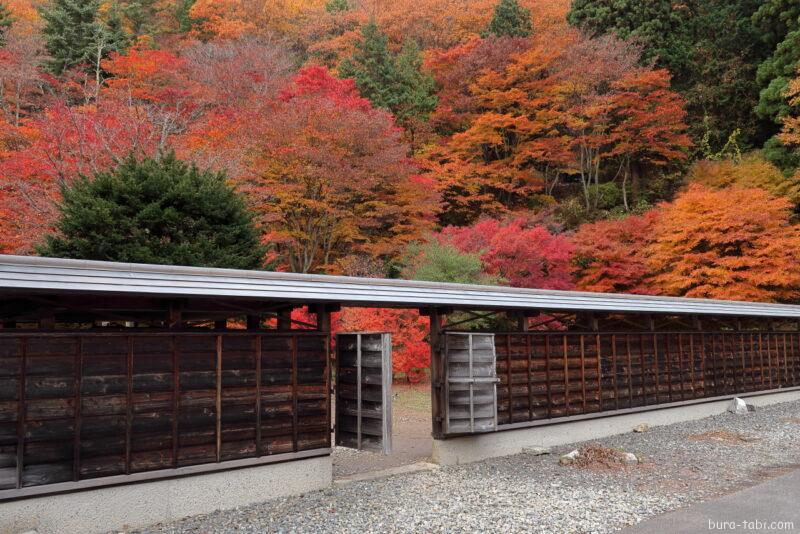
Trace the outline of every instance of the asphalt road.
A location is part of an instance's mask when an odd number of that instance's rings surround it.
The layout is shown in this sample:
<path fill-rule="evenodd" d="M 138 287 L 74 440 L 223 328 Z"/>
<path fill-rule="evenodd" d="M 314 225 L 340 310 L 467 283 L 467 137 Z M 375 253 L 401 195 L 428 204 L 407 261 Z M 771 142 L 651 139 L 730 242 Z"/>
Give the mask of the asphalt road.
<path fill-rule="evenodd" d="M 622 531 L 627 534 L 673 534 L 708 532 L 800 532 L 800 469 L 735 493 L 694 505 L 650 519 Z"/>

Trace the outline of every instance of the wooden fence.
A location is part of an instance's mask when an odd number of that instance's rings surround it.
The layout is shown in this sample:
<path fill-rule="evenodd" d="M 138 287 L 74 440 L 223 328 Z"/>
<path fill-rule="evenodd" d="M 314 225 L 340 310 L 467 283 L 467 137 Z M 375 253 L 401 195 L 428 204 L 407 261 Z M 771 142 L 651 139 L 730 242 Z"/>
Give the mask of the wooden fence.
<path fill-rule="evenodd" d="M 66 333 L 0 333 L 0 490 L 12 489 L 205 464 L 330 447 L 329 352 L 328 333 L 315 332 L 215 333 L 163 332 L 108 333 L 74 332 Z"/>
<path fill-rule="evenodd" d="M 496 334 L 497 372 L 500 382 L 498 386 L 498 423 L 502 425 L 575 415 L 796 386 L 800 386 L 800 333 L 794 332 L 741 332 L 596 333 L 546 333 L 540 332 Z"/>

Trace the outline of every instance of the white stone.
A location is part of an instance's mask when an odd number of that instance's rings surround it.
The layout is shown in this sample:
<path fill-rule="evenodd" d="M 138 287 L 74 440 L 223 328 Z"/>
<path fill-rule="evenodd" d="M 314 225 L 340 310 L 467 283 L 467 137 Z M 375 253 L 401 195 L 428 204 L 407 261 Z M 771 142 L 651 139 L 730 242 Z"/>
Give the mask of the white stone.
<path fill-rule="evenodd" d="M 740 415 L 748 413 L 748 407 L 744 400 L 738 397 L 733 399 L 728 409 L 728 411 L 735 414 Z"/>
<path fill-rule="evenodd" d="M 650 426 L 646 423 L 641 423 L 633 428 L 633 432 L 638 433 L 642 433 L 646 432 L 650 430 Z"/>
<path fill-rule="evenodd" d="M 577 449 L 565 454 L 560 457 L 559 462 L 562 465 L 569 465 L 573 463 L 579 456 L 579 452 Z"/>
<path fill-rule="evenodd" d="M 640 463 L 639 459 L 636 454 L 629 452 L 624 452 L 622 460 L 625 465 L 636 465 Z"/>

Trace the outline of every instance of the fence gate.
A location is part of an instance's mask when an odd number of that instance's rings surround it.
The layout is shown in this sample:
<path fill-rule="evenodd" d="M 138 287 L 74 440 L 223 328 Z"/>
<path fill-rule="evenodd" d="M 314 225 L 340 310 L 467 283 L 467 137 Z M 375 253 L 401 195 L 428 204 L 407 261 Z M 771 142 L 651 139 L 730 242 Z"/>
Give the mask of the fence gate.
<path fill-rule="evenodd" d="M 444 434 L 470 434 L 496 431 L 497 426 L 497 398 L 496 385 L 498 381 L 496 373 L 496 357 L 494 339 L 494 334 L 459 332 L 446 332 L 444 336 L 444 353 L 445 375 L 444 389 L 445 401 Z"/>
<path fill-rule="evenodd" d="M 337 335 L 337 354 L 335 398 L 335 445 L 379 452 L 388 455 L 391 451 L 391 439 L 392 421 L 391 417 L 392 351 L 391 333 L 343 333 Z"/>

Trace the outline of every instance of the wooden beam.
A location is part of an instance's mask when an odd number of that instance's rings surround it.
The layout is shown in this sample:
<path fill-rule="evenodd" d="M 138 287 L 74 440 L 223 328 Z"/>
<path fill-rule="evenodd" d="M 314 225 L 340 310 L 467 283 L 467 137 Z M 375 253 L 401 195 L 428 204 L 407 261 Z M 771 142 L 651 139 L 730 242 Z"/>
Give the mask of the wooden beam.
<path fill-rule="evenodd" d="M 421 316 L 431 316 L 432 313 L 440 316 L 441 317 L 450 314 L 454 313 L 454 308 L 450 307 L 441 307 L 437 308 L 420 308 L 419 312 Z"/>

